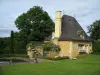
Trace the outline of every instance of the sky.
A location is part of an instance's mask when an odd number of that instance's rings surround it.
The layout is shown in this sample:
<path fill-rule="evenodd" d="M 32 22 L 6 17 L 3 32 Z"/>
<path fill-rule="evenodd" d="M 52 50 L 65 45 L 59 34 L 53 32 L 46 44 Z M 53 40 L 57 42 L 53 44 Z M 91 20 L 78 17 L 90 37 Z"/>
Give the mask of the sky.
<path fill-rule="evenodd" d="M 63 11 L 64 14 L 72 16 L 76 18 L 79 23 L 87 33 L 87 26 L 91 24 L 96 20 L 99 20 L 100 18 L 100 5 L 99 7 L 100 0 L 0 0 L 0 37 L 9 37 L 10 35 L 11 30 L 16 31 L 18 31 L 18 28 L 17 30 L 15 23 L 14 25 L 14 21 L 15 21 L 17 17 L 23 13 L 27 12 L 27 10 L 28 10 L 34 6 L 38 5 L 39 6 L 43 7 L 43 10 L 47 11 L 51 18 L 55 21 L 55 12 L 59 10 L 62 11 Z"/>

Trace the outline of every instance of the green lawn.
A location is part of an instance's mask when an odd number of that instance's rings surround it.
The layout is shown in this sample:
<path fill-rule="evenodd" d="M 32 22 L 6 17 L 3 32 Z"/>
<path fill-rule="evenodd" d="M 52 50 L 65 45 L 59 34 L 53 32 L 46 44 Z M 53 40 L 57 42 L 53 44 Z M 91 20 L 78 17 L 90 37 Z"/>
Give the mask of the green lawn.
<path fill-rule="evenodd" d="M 100 54 L 96 54 L 98 55 L 94 54 L 93 55 L 91 54 L 89 55 L 87 55 L 79 57 L 77 60 L 67 60 L 69 59 L 65 60 L 61 60 L 53 62 L 43 62 L 36 64 L 20 64 L 12 65 L 4 66 L 0 67 L 0 75 L 100 75 Z"/>

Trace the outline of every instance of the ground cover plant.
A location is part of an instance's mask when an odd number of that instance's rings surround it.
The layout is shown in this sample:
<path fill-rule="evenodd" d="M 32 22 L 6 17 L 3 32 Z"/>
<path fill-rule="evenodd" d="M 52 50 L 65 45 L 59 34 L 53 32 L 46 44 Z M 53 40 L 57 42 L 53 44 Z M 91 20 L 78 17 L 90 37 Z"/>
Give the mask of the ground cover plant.
<path fill-rule="evenodd" d="M 26 75 L 76 75 L 74 74 L 79 75 L 99 75 L 100 73 L 100 54 L 89 54 L 91 55 L 87 55 L 78 57 L 78 59 L 76 60 L 70 60 L 68 59 L 64 60 L 60 60 L 52 62 L 44 62 L 46 61 L 36 64 L 29 64 L 31 63 L 23 64 L 17 64 L 13 65 L 1 66 L 0 69 L 0 75 L 23 75 L 21 74 Z"/>

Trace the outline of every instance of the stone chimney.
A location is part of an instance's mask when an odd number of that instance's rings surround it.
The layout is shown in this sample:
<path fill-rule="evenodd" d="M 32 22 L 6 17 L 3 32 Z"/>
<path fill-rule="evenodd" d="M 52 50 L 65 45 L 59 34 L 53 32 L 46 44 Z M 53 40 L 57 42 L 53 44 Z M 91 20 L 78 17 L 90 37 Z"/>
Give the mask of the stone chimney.
<path fill-rule="evenodd" d="M 55 37 L 58 38 L 60 37 L 61 33 L 61 17 L 62 19 L 61 11 L 56 11 L 56 15 L 55 26 Z"/>

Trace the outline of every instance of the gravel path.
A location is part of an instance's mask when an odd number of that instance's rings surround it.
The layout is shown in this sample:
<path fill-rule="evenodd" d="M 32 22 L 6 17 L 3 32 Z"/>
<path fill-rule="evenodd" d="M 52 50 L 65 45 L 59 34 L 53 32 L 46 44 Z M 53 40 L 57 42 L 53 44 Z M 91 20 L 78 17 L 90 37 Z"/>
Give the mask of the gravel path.
<path fill-rule="evenodd" d="M 0 61 L 0 66 L 3 65 L 8 65 L 10 63 L 7 61 Z"/>
<path fill-rule="evenodd" d="M 9 58 L 4 58 L 7 59 L 11 59 L 11 58 L 15 59 L 24 60 L 26 62 L 13 62 L 13 64 L 18 64 L 31 63 L 35 63 L 34 60 L 34 58 L 31 62 L 29 58 L 16 57 L 11 57 Z M 41 62 L 45 62 L 43 61 L 48 62 L 53 62 L 55 61 L 44 59 L 38 58 L 38 62 L 40 63 Z M 10 64 L 9 61 L 0 61 L 0 66 L 2 66 Z"/>

